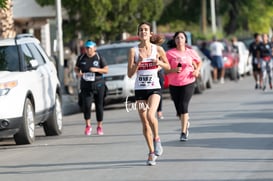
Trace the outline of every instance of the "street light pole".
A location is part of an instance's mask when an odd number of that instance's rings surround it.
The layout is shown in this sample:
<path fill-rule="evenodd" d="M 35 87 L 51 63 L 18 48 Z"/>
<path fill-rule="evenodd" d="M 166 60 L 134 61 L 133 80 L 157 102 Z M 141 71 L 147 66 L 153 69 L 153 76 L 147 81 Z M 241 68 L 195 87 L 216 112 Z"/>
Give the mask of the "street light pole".
<path fill-rule="evenodd" d="M 211 9 L 211 13 L 212 25 L 212 32 L 215 36 L 217 30 L 216 29 L 216 22 L 215 7 L 215 0 L 210 0 Z"/>
<path fill-rule="evenodd" d="M 61 1 L 62 0 L 55 0 L 56 5 L 57 23 L 57 40 L 58 64 L 58 74 L 60 81 L 63 87 L 64 77 L 63 71 L 64 61 L 63 44 L 63 39 L 62 22 L 62 13 L 61 6 L 62 8 Z"/>

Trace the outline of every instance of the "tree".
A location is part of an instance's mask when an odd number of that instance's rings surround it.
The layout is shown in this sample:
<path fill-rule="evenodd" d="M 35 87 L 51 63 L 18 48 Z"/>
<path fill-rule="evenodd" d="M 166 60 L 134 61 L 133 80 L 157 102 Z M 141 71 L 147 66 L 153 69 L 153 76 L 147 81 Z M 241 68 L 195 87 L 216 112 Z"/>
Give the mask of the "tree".
<path fill-rule="evenodd" d="M 136 28 L 138 23 L 143 20 L 148 21 L 157 20 L 160 16 L 163 9 L 163 0 L 148 0 L 150 1 L 142 0 L 86 0 L 82 1 L 74 0 L 63 0 L 62 3 L 63 6 L 68 13 L 69 19 L 63 23 L 64 35 L 71 37 L 77 32 L 81 32 L 85 36 L 97 40 L 103 38 L 107 40 L 113 41 L 119 38 L 123 32 L 136 33 Z M 39 4 L 44 5 L 54 4 L 54 0 L 36 0 Z"/>
<path fill-rule="evenodd" d="M 216 0 L 216 8 L 217 22 L 218 30 L 222 32 L 226 36 L 241 33 L 246 34 L 246 32 L 263 32 L 267 33 L 271 27 L 273 27 L 273 0 Z M 202 1 L 180 0 L 164 0 L 167 2 L 159 22 L 160 27 L 164 26 L 166 30 L 167 29 L 175 31 L 176 30 L 169 27 L 175 27 L 179 28 L 183 30 L 188 30 L 197 34 L 200 32 L 201 17 Z M 207 5 L 207 22 L 211 23 L 210 7 L 208 2 Z"/>
<path fill-rule="evenodd" d="M 7 5 L 7 1 L 5 0 L 0 0 L 0 9 L 5 8 L 6 8 Z"/>
<path fill-rule="evenodd" d="M 273 16 L 273 1 L 269 0 L 239 0 L 241 1 L 235 0 L 228 0 L 226 1 L 219 1 L 220 11 L 222 16 L 225 17 L 225 21 L 224 30 L 226 33 L 228 35 L 236 33 L 236 31 L 240 30 L 256 32 L 267 33 L 272 26 Z"/>
<path fill-rule="evenodd" d="M 16 33 L 15 33 L 13 17 L 12 10 L 12 0 L 0 0 L 0 37 L 5 38 L 7 38 L 14 37 Z"/>
<path fill-rule="evenodd" d="M 115 40 L 122 32 L 126 31 L 130 33 L 135 33 L 137 24 L 138 23 L 143 20 L 151 21 L 157 19 L 158 29 L 161 32 L 173 32 L 179 30 L 185 30 L 193 32 L 194 35 L 201 35 L 201 22 L 206 20 L 201 20 L 202 0 L 152 0 L 148 1 L 144 0 L 86 0 L 82 1 L 72 0 L 63 0 L 63 6 L 67 11 L 70 19 L 64 23 L 64 35 L 68 35 L 70 37 L 75 34 L 76 31 L 81 31 L 85 35 L 95 39 L 99 39 L 103 37 L 107 40 Z M 224 36 L 234 35 L 239 33 L 244 34 L 248 34 L 254 32 L 267 32 L 273 25 L 273 0 L 215 0 L 216 4 L 217 26 L 219 30 L 217 34 Z M 206 3 L 206 9 L 207 25 L 211 24 L 210 3 Z M 47 6 L 49 3 L 54 4 L 54 0 L 35 0 Z M 210 36 L 209 30 L 202 36 Z"/>

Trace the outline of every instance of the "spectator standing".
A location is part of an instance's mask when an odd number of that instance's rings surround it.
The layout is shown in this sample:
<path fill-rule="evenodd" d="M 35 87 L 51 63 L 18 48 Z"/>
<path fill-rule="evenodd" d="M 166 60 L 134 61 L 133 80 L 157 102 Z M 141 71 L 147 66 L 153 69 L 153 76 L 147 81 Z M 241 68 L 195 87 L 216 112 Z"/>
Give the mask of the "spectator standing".
<path fill-rule="evenodd" d="M 83 40 L 79 40 L 79 52 L 80 54 L 84 54 L 86 49 L 84 46 L 84 41 Z"/>
<path fill-rule="evenodd" d="M 236 38 L 235 36 L 231 38 L 231 51 L 234 56 L 238 57 L 239 61 L 238 64 L 240 61 L 239 50 L 237 36 Z M 241 78 L 239 72 L 236 72 L 236 75 L 235 80 L 239 79 Z"/>
<path fill-rule="evenodd" d="M 150 23 L 146 22 L 141 22 L 138 27 L 138 34 L 140 41 L 138 45 L 134 47 L 129 50 L 128 67 L 128 77 L 132 77 L 136 73 L 135 88 L 135 97 L 137 105 L 139 116 L 141 120 L 143 129 L 143 134 L 146 140 L 149 151 L 147 162 L 147 165 L 156 165 L 157 156 L 159 156 L 163 153 L 163 149 L 161 143 L 158 130 L 158 121 L 156 117 L 156 112 L 160 101 L 161 95 L 161 88 L 158 76 L 158 71 L 159 66 L 168 71 L 169 67 L 168 61 L 166 57 L 165 52 L 162 47 L 155 44 L 151 43 L 150 38 L 153 36 L 151 31 L 152 27 Z"/>
<path fill-rule="evenodd" d="M 197 52 L 187 45 L 187 37 L 184 31 L 179 31 L 174 34 L 172 39 L 168 43 L 170 49 L 166 53 L 167 58 L 172 69 L 166 71 L 168 77 L 169 83 L 169 87 L 172 100 L 173 100 L 176 111 L 176 113 L 180 120 L 181 124 L 181 128 L 180 141 L 185 141 L 188 139 L 189 131 L 189 116 L 188 109 L 189 103 L 194 92 L 194 85 L 196 79 L 199 75 L 202 63 L 202 61 Z"/>
<path fill-rule="evenodd" d="M 260 63 L 260 61 L 258 57 L 258 48 L 261 42 L 261 39 L 260 34 L 256 33 L 254 35 L 254 40 L 249 46 L 249 52 L 248 59 L 252 54 L 252 62 L 253 76 L 255 83 L 255 89 L 262 88 L 262 73 Z"/>
<path fill-rule="evenodd" d="M 204 55 L 206 55 L 211 61 L 210 51 L 208 49 L 207 44 L 205 41 L 201 43 L 200 49 Z"/>
<path fill-rule="evenodd" d="M 105 91 L 105 81 L 103 75 L 104 74 L 108 73 L 108 67 L 106 62 L 104 58 L 96 52 L 96 43 L 88 39 L 85 44 L 85 53 L 79 56 L 78 56 L 76 64 L 74 69 L 78 77 L 80 77 L 80 86 L 81 92 L 80 97 L 82 101 L 82 108 L 86 126 L 85 129 L 85 135 L 91 135 L 92 130 L 91 121 L 91 105 L 94 99 L 96 109 L 97 127 L 97 135 L 103 135 L 102 120 L 103 122 L 103 106 Z"/>
<path fill-rule="evenodd" d="M 231 44 L 232 48 L 231 46 L 232 50 L 231 49 L 232 53 L 234 53 L 238 55 L 239 53 L 239 49 L 237 43 L 238 42 L 237 37 L 235 37 L 235 36 L 231 38 Z"/>
<path fill-rule="evenodd" d="M 223 55 L 224 47 L 222 43 L 218 41 L 217 40 L 215 36 L 213 37 L 213 41 L 210 46 L 210 55 L 212 60 L 211 64 L 213 68 L 213 79 L 216 84 L 218 81 L 218 73 L 220 70 L 220 83 L 224 83 L 224 78 L 225 72 L 223 59 Z"/>

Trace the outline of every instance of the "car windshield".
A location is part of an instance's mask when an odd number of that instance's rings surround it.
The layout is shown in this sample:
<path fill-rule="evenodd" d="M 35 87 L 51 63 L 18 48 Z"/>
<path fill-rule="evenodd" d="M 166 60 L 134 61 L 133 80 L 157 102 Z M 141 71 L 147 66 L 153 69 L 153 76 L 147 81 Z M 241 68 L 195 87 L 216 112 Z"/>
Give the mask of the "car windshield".
<path fill-rule="evenodd" d="M 4 46 L 0 47 L 0 71 L 19 71 L 19 60 L 16 46 Z"/>
<path fill-rule="evenodd" d="M 118 48 L 113 48 L 101 49 L 97 50 L 98 53 L 104 57 L 108 65 L 115 64 L 127 63 L 128 61 L 128 57 L 129 49 L 132 47 L 120 47 Z"/>

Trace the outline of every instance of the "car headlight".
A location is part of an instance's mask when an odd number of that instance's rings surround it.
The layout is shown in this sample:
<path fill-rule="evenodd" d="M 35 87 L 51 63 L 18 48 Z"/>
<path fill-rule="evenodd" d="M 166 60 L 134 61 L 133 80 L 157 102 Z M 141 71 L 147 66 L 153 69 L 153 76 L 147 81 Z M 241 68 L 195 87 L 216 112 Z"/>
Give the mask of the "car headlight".
<path fill-rule="evenodd" d="M 116 76 L 111 76 L 105 77 L 105 80 L 108 81 L 121 80 L 123 80 L 125 76 L 126 75 L 114 75 Z"/>
<path fill-rule="evenodd" d="M 0 96 L 3 96 L 8 94 L 11 89 L 17 86 L 18 82 L 16 81 L 12 81 L 8 82 L 0 83 Z"/>

